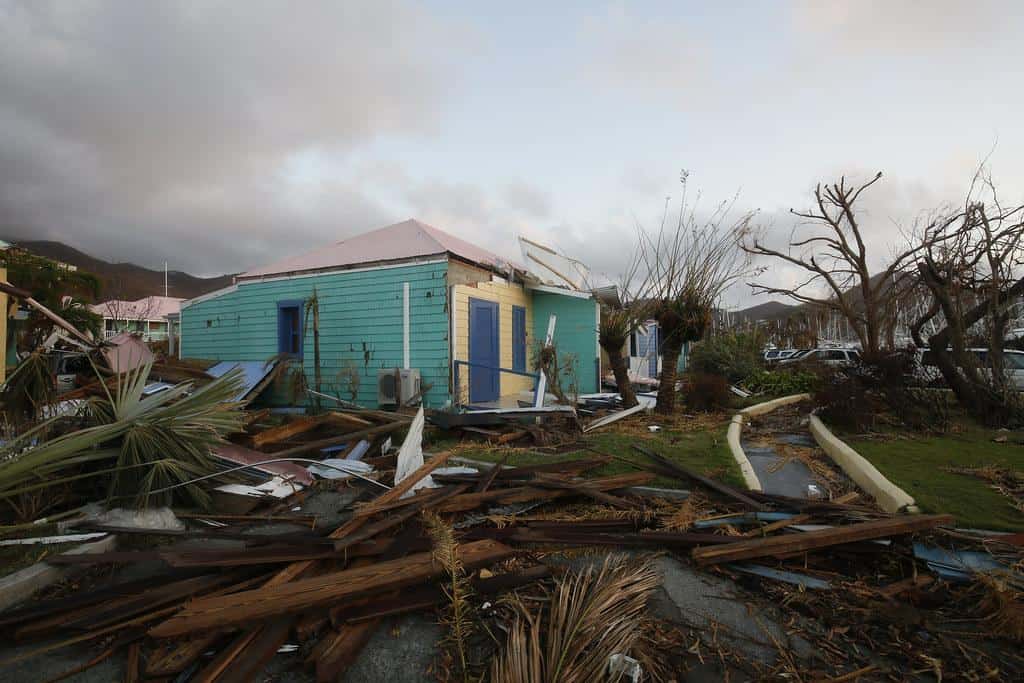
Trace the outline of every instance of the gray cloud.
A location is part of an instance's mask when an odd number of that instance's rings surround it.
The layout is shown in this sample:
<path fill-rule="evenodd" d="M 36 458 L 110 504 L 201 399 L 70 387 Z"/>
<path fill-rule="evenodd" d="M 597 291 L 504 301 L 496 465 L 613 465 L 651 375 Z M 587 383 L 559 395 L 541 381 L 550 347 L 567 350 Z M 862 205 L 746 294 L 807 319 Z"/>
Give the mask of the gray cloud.
<path fill-rule="evenodd" d="M 831 49 L 839 49 L 858 54 L 882 50 L 889 53 L 920 54 L 924 51 L 937 51 L 945 53 L 986 44 L 997 36 L 1013 35 L 1007 28 L 1012 22 L 1006 21 L 1012 16 L 1020 17 L 1019 3 L 994 0 L 976 0 L 970 3 L 959 0 L 930 0 L 926 3 L 885 0 L 860 0 L 856 3 L 837 0 L 800 0 L 793 5 L 792 18 L 796 28 L 808 34 L 818 35 Z"/>
<path fill-rule="evenodd" d="M 0 3 L 0 199 L 0 229 L 15 237 L 60 239 L 108 256 L 150 264 L 168 257 L 184 268 L 205 272 L 242 268 L 299 245 L 325 241 L 394 218 L 355 183 L 296 194 L 295 174 L 302 175 L 301 153 L 313 148 L 326 149 L 339 158 L 382 135 L 428 136 L 437 129 L 445 90 L 452 86 L 445 72 L 458 48 L 460 33 L 401 2 L 353 3 L 245 2 L 244 7 L 229 3 L 49 3 L 32 1 Z"/>

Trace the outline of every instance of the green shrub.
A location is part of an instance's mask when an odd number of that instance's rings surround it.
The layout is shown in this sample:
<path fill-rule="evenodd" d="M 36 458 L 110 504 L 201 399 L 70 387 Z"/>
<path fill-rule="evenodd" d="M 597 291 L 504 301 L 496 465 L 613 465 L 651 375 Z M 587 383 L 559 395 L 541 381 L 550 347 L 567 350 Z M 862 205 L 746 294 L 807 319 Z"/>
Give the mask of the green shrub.
<path fill-rule="evenodd" d="M 731 383 L 737 383 L 763 367 L 763 355 L 764 339 L 762 335 L 755 333 L 736 333 L 728 332 L 707 339 L 694 346 L 690 353 L 687 363 L 687 371 L 695 373 L 703 373 L 723 376 Z"/>
<path fill-rule="evenodd" d="M 746 378 L 743 384 L 746 389 L 755 393 L 764 393 L 772 395 L 786 395 L 812 392 L 819 386 L 820 380 L 819 376 L 815 373 L 802 370 L 774 370 L 770 371 L 761 369 L 754 372 Z"/>

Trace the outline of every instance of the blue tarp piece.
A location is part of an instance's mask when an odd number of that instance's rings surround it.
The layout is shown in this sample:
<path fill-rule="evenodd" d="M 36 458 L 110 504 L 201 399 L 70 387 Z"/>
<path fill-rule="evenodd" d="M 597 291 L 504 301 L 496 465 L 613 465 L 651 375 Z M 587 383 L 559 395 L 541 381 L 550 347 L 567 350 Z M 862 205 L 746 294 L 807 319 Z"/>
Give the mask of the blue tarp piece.
<path fill-rule="evenodd" d="M 265 361 L 221 361 L 205 371 L 212 377 L 221 377 L 237 367 L 241 367 L 243 374 L 243 388 L 233 400 L 240 401 L 273 370 L 276 364 L 276 360 L 269 363 Z"/>
<path fill-rule="evenodd" d="M 696 528 L 708 528 L 727 525 L 731 525 L 752 524 L 756 522 L 774 522 L 793 518 L 796 514 L 781 512 L 754 512 L 750 513 L 742 513 L 714 519 L 702 520 L 695 521 L 693 525 Z"/>
<path fill-rule="evenodd" d="M 352 460 L 361 461 L 364 456 L 368 451 L 371 445 L 369 441 L 361 440 L 346 458 L 348 460 Z"/>
<path fill-rule="evenodd" d="M 766 566 L 754 564 L 729 564 L 725 566 L 732 570 L 793 584 L 809 589 L 827 590 L 831 589 L 830 583 L 818 578 L 802 574 L 775 569 Z"/>
<path fill-rule="evenodd" d="M 971 580 L 971 575 L 976 572 L 985 572 L 1007 568 L 987 553 L 972 551 L 950 551 L 943 548 L 915 542 L 913 548 L 915 557 L 926 562 L 930 570 L 945 580 L 953 582 L 967 582 Z"/>
<path fill-rule="evenodd" d="M 370 441 L 362 440 L 353 448 L 352 452 L 344 459 L 360 461 L 370 447 Z M 347 443 L 327 447 L 320 449 L 322 453 L 330 455 L 345 451 L 348 447 Z"/>

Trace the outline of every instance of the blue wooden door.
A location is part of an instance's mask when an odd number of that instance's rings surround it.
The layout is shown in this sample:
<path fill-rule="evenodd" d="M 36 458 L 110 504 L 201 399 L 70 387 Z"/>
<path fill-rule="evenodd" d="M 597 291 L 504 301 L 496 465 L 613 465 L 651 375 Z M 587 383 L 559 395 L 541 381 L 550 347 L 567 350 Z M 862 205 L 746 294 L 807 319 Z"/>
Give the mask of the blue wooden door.
<path fill-rule="evenodd" d="M 500 365 L 499 342 L 499 313 L 497 303 L 469 298 L 469 361 L 471 365 L 469 371 L 469 403 L 477 403 L 497 400 L 499 396 L 499 374 L 498 369 Z"/>

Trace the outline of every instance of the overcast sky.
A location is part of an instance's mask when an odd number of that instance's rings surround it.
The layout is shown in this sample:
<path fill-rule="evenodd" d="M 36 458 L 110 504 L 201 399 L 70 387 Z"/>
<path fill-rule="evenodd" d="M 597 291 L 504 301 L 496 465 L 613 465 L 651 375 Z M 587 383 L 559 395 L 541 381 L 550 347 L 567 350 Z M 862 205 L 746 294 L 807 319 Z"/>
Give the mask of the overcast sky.
<path fill-rule="evenodd" d="M 978 163 L 987 156 L 1006 201 L 1024 201 L 1024 20 L 1024 3 L 867 0 L 852 2 L 514 2 L 194 2 L 0 1 L 0 235 L 62 241 L 99 257 L 210 275 L 246 269 L 408 217 L 418 218 L 515 259 L 517 234 L 547 242 L 613 276 L 638 220 L 653 227 L 668 196 L 679 198 L 679 169 L 686 168 L 708 207 L 739 192 L 737 211 L 756 208 L 776 239 L 790 231 L 789 207 L 806 208 L 815 183 L 844 173 L 866 179 L 881 169 L 886 177 L 866 201 L 865 225 L 881 254 L 902 224 L 920 212 L 961 197 Z M 764 276 L 784 283 L 793 273 L 778 267 Z"/>

